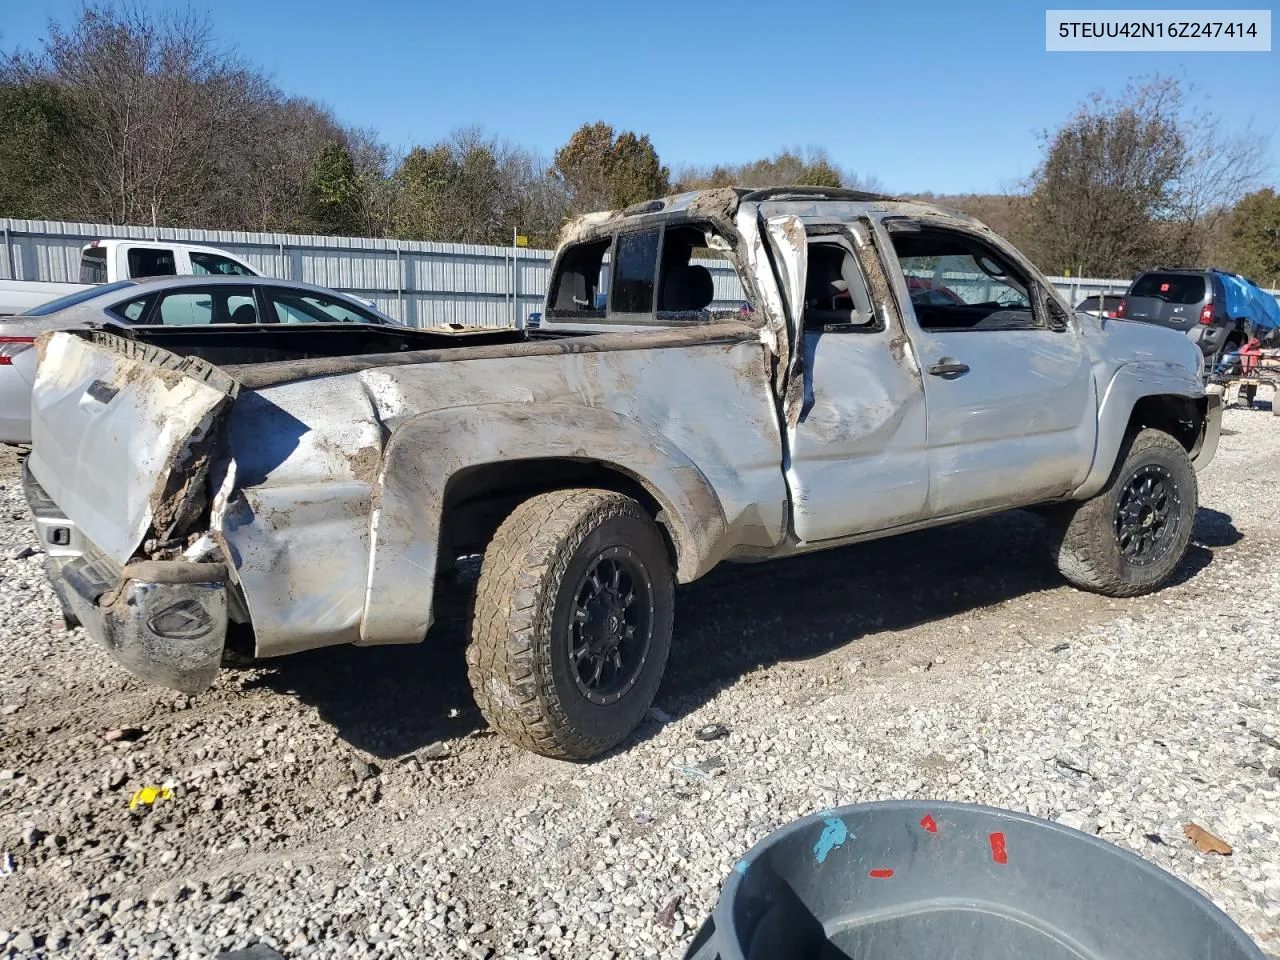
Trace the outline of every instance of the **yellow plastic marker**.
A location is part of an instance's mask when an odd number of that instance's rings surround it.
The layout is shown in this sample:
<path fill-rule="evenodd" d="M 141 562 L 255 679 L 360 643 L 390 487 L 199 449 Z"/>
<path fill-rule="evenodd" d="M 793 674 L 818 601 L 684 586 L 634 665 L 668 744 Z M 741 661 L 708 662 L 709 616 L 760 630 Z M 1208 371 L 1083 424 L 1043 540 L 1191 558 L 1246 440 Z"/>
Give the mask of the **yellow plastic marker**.
<path fill-rule="evenodd" d="M 174 797 L 173 790 L 166 786 L 145 786 L 134 793 L 129 802 L 129 809 L 134 809 L 139 805 L 152 806 L 159 799 L 168 800 Z"/>

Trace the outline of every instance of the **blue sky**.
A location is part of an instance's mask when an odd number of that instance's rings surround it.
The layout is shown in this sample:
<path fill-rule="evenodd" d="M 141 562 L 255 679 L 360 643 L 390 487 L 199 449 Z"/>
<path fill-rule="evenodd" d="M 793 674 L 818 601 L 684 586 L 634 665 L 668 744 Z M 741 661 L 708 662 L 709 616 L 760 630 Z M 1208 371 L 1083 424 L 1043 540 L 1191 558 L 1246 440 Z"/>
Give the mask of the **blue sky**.
<path fill-rule="evenodd" d="M 374 128 L 393 148 L 434 141 L 458 126 L 475 125 L 549 156 L 583 121 L 600 120 L 648 134 L 669 166 L 751 160 L 787 146 L 824 146 L 837 163 L 855 172 L 873 174 L 896 191 L 983 192 L 1012 188 L 1034 168 L 1039 155 L 1038 132 L 1058 125 L 1092 89 L 1118 91 L 1132 75 L 1170 72 L 1194 84 L 1233 129 L 1251 127 L 1269 138 L 1270 182 L 1280 180 L 1280 53 L 1045 53 L 1043 4 L 828 0 L 806 3 L 568 0 L 470 3 L 399 0 L 222 0 L 209 8 L 217 34 L 274 77 L 283 90 L 327 103 L 344 123 Z M 50 18 L 68 21 L 79 7 L 79 0 L 9 1 L 0 23 L 0 47 L 37 45 Z"/>

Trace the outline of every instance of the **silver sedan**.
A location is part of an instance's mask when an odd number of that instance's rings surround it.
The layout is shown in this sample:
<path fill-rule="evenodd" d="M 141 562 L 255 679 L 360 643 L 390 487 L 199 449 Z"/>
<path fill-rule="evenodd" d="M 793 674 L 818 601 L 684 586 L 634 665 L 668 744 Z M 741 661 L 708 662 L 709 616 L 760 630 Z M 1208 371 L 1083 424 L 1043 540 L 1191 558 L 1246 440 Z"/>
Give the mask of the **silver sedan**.
<path fill-rule="evenodd" d="M 111 283 L 74 293 L 0 322 L 0 443 L 30 444 L 30 405 L 36 365 L 35 338 L 44 331 L 142 325 L 233 327 L 243 325 L 320 323 L 401 324 L 371 305 L 335 291 L 309 284 L 254 277 L 193 277 L 187 276 Z"/>

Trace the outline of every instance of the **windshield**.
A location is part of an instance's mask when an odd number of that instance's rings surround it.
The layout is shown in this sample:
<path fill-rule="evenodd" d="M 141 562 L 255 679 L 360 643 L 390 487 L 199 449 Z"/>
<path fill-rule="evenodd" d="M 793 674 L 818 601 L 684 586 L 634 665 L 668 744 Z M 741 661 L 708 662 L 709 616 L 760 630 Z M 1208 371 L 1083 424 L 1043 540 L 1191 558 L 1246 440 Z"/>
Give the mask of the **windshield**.
<path fill-rule="evenodd" d="M 76 305 L 104 294 L 127 288 L 136 284 L 131 281 L 118 281 L 114 283 L 92 287 L 48 302 L 26 311 L 23 315 L 32 317 L 45 316 Z"/>
<path fill-rule="evenodd" d="M 1186 304 L 1196 304 L 1203 300 L 1205 292 L 1205 279 L 1201 274 L 1148 273 L 1139 278 L 1134 284 L 1129 293 L 1130 297 L 1149 297 L 1171 303 Z"/>

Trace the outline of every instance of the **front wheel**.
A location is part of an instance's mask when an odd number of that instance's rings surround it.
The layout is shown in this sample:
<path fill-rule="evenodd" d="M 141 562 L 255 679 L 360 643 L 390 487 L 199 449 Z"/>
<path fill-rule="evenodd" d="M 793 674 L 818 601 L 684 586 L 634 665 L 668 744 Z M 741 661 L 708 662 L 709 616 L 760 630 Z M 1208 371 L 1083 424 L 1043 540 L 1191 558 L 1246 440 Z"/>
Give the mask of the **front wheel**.
<path fill-rule="evenodd" d="M 1156 589 L 1173 573 L 1187 553 L 1198 503 L 1198 488 L 1194 468 L 1184 447 L 1168 433 L 1146 428 L 1134 436 L 1104 491 L 1087 501 L 1063 506 L 1050 521 L 1052 554 L 1062 575 L 1076 587 L 1111 596 L 1134 596 Z"/>
<path fill-rule="evenodd" d="M 674 581 L 666 544 L 656 524 L 637 502 L 621 494 L 596 488 L 547 492 L 525 501 L 502 523 L 485 553 L 478 585 L 467 657 L 469 678 L 479 707 L 492 726 L 517 745 L 551 758 L 587 760 L 618 744 L 637 726 L 653 700 L 664 670 L 670 646 L 674 606 Z"/>

